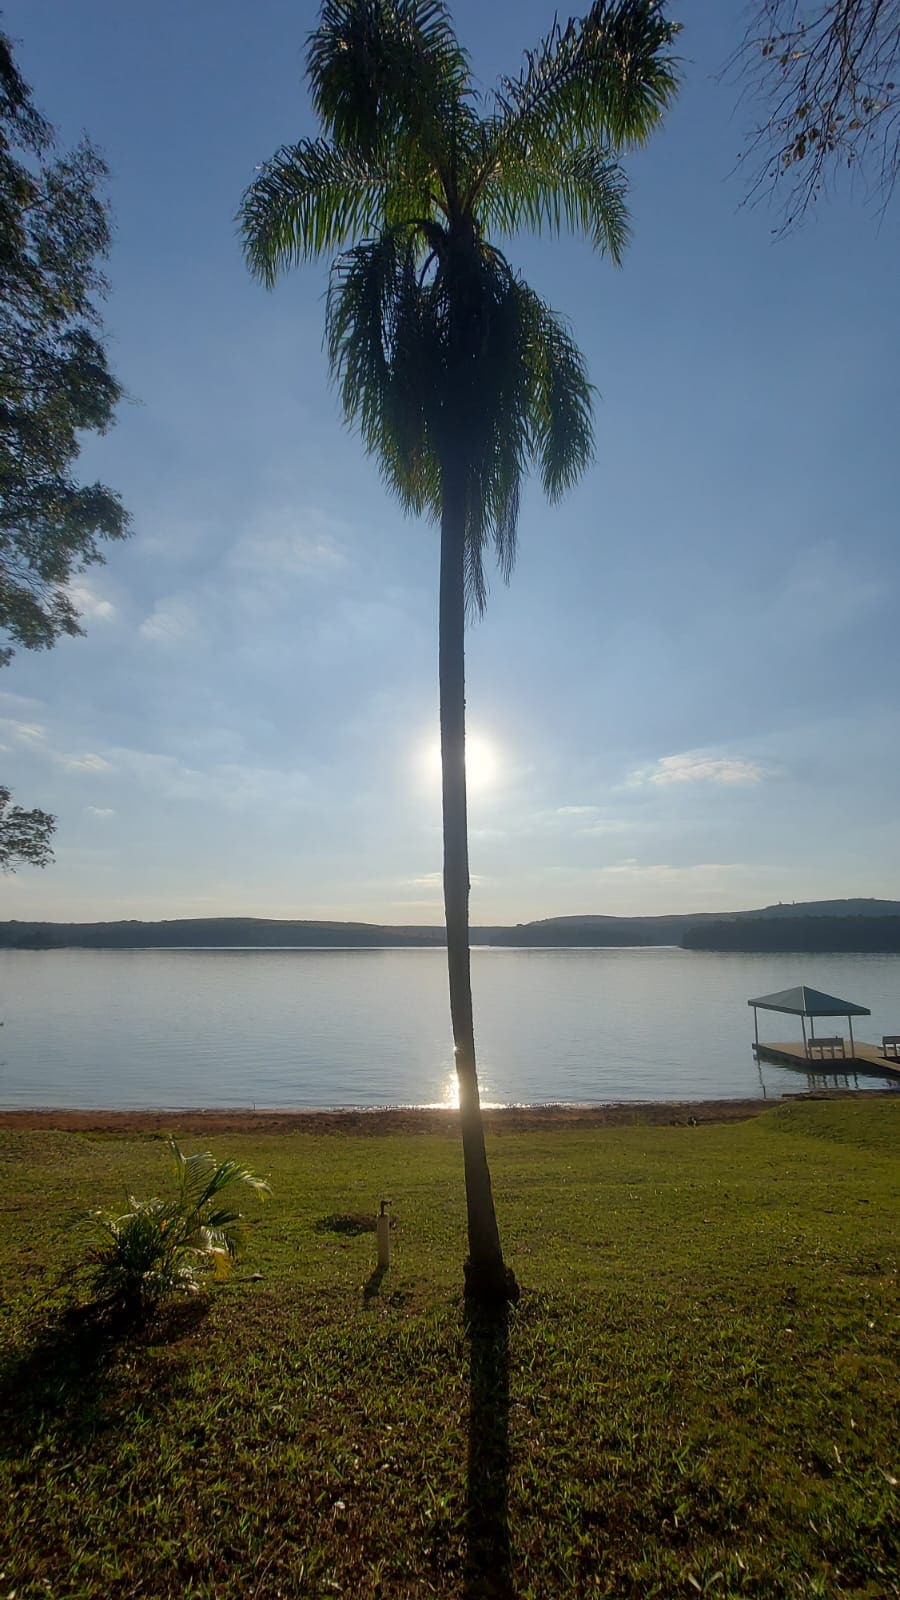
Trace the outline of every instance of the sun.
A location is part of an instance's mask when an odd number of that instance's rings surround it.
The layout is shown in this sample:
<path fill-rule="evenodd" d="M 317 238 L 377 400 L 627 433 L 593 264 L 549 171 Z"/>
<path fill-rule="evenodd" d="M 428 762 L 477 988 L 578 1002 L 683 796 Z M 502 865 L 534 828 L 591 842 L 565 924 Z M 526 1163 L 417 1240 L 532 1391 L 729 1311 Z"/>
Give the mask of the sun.
<path fill-rule="evenodd" d="M 466 765 L 467 787 L 470 794 L 481 794 L 489 791 L 497 786 L 502 777 L 502 758 L 496 742 L 481 732 L 475 731 L 466 734 Z M 439 739 L 432 739 L 427 746 L 424 756 L 423 765 L 429 786 L 439 787 L 441 778 L 441 755 Z"/>

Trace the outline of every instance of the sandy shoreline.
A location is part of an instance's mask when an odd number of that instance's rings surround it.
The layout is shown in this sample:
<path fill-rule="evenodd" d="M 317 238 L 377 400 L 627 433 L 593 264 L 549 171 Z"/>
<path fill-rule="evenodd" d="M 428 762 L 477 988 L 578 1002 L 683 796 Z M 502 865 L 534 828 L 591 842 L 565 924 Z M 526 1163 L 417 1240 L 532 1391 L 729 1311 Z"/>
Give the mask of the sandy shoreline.
<path fill-rule="evenodd" d="M 193 1133 L 292 1133 L 376 1135 L 403 1133 L 456 1133 L 459 1117 L 454 1110 L 439 1108 L 387 1108 L 336 1110 L 260 1110 L 244 1108 L 161 1110 L 74 1110 L 45 1108 L 0 1110 L 0 1129 L 43 1130 L 137 1134 L 174 1130 Z M 817 1095 L 680 1102 L 625 1103 L 591 1106 L 555 1105 L 484 1109 L 485 1126 L 492 1133 L 562 1130 L 637 1125 L 684 1125 L 745 1120 L 760 1114 L 782 1099 L 843 1097 L 840 1090 Z M 892 1091 L 853 1091 L 853 1098 L 888 1095 Z"/>

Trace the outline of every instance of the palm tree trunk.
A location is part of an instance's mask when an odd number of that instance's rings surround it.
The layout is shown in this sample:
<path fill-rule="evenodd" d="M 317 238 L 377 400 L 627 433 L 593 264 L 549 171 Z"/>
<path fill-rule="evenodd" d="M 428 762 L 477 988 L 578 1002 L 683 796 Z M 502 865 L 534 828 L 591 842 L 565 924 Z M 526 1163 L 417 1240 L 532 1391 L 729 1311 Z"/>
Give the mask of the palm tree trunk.
<path fill-rule="evenodd" d="M 465 1265 L 466 1293 L 474 1298 L 489 1300 L 517 1298 L 518 1290 L 514 1276 L 504 1265 L 484 1141 L 475 1055 L 469 948 L 469 880 L 465 755 L 465 695 L 464 660 L 465 598 L 464 575 L 465 507 L 463 494 L 457 485 L 446 483 L 442 518 L 439 619 L 439 662 L 444 864 L 443 876 L 451 1010 L 464 1158 L 469 1255 Z"/>

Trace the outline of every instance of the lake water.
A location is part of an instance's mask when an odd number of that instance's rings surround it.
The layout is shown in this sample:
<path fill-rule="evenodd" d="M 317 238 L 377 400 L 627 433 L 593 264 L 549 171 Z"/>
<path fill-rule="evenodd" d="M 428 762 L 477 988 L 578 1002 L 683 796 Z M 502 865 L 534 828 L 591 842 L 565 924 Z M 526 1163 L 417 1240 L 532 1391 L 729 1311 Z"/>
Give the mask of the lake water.
<path fill-rule="evenodd" d="M 323 1107 L 453 1103 L 453 1078 L 444 950 L 355 950 L 0 951 L 0 1107 Z M 482 1099 L 488 1103 L 604 1102 L 751 1096 L 806 1089 L 806 1075 L 755 1063 L 751 1052 L 752 1018 L 747 999 L 803 982 L 872 1008 L 855 1029 L 862 1040 L 900 1031 L 900 955 L 757 956 L 688 952 L 673 948 L 537 950 L 476 948 L 472 962 Z M 800 1038 L 799 1019 L 760 1013 L 762 1038 Z"/>

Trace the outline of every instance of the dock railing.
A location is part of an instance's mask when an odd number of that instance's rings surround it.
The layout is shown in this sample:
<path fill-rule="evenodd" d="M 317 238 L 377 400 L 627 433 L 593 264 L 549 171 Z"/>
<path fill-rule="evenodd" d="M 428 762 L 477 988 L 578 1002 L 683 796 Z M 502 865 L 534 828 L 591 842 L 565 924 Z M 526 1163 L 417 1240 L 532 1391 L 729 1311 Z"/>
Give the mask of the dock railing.
<path fill-rule="evenodd" d="M 817 1056 L 821 1058 L 827 1053 L 830 1058 L 846 1058 L 845 1042 L 842 1036 L 811 1036 L 807 1044 L 807 1057 L 811 1059 Z"/>

